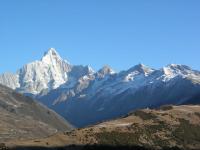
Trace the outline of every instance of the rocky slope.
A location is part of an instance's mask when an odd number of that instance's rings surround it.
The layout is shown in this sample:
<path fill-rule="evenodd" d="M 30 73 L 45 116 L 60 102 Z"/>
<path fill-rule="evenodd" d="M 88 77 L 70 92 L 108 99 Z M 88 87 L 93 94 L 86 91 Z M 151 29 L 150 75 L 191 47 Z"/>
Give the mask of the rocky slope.
<path fill-rule="evenodd" d="M 143 65 L 138 65 L 126 71 L 124 71 L 117 74 L 108 74 L 102 78 L 99 78 L 95 76 L 94 80 L 90 82 L 89 86 L 83 91 L 79 94 L 75 95 L 71 98 L 65 97 L 67 89 L 59 89 L 52 91 L 45 96 L 40 98 L 41 100 L 50 99 L 56 97 L 57 101 L 52 105 L 48 105 L 55 110 L 74 124 L 80 127 L 98 122 L 104 120 L 115 118 L 123 115 L 127 113 L 132 110 L 149 107 L 152 108 L 158 107 L 162 105 L 169 104 L 173 104 L 178 105 L 187 103 L 188 104 L 199 104 L 200 102 L 199 96 L 200 90 L 200 73 L 189 68 L 189 67 L 181 65 L 170 65 L 162 69 L 158 70 L 154 70 L 147 67 Z M 60 93 L 57 95 L 55 94 Z"/>
<path fill-rule="evenodd" d="M 9 140 L 18 139 L 30 139 L 46 137 L 56 133 L 59 131 L 71 130 L 72 126 L 68 123 L 61 117 L 58 115 L 53 111 L 35 101 L 30 98 L 17 93 L 11 89 L 8 88 L 1 85 L 0 86 L 0 138 L 0 142 L 11 141 Z"/>
<path fill-rule="evenodd" d="M 43 139 L 24 141 L 13 141 L 6 143 L 9 147 L 21 146 L 28 147 L 30 146 L 35 147 L 40 146 L 44 148 L 60 147 L 64 147 L 72 149 L 81 149 L 104 148 L 104 146 L 108 149 L 141 149 L 139 150 L 146 149 L 177 149 L 175 150 L 181 149 L 185 150 L 196 149 L 200 149 L 200 106 L 189 105 L 181 106 L 164 106 L 158 109 L 148 109 L 138 110 L 122 118 L 101 123 L 97 125 L 88 127 L 83 129 L 80 129 L 69 132 L 65 132 L 61 134 L 57 134 L 53 136 Z M 78 146 L 83 145 L 80 147 Z"/>
<path fill-rule="evenodd" d="M 123 115 L 132 110 L 149 107 L 152 108 L 167 104 L 173 104 L 177 105 L 184 104 L 200 104 L 200 72 L 192 69 L 190 67 L 183 65 L 171 64 L 159 69 L 153 69 L 142 64 L 139 64 L 127 70 L 116 73 L 113 69 L 108 66 L 106 66 L 96 72 L 90 66 L 75 66 L 62 59 L 56 51 L 57 50 L 51 48 L 50 50 L 46 52 L 42 59 L 26 65 L 14 74 L 7 73 L 0 76 L 0 83 L 10 87 L 20 92 L 31 96 L 37 99 L 50 108 L 51 108 L 61 115 L 77 127 L 81 127 L 96 123 L 100 121 L 115 118 Z"/>

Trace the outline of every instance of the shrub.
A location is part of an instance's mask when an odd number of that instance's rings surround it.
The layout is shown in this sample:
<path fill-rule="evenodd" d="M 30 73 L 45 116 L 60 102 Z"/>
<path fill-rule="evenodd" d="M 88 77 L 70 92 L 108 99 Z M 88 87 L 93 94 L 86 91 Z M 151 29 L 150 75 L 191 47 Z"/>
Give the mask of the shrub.
<path fill-rule="evenodd" d="M 187 120 L 183 119 L 179 119 L 180 123 L 180 124 L 173 132 L 174 137 L 179 140 L 177 141 L 184 144 L 186 144 L 199 143 L 200 141 L 200 127 L 199 125 L 189 124 L 191 123 Z"/>
<path fill-rule="evenodd" d="M 151 113 L 144 112 L 144 111 L 139 110 L 135 112 L 134 111 L 134 115 L 139 117 L 143 119 L 143 120 L 147 120 L 156 119 L 157 117 L 157 116 Z"/>
<path fill-rule="evenodd" d="M 98 144 L 105 145 L 119 146 L 122 145 L 128 146 L 129 145 L 138 145 L 139 143 L 139 136 L 138 138 L 135 134 L 126 132 L 121 132 L 114 131 L 110 132 L 106 132 L 96 133 L 95 135 L 98 142 Z"/>
<path fill-rule="evenodd" d="M 195 112 L 195 115 L 199 117 L 200 119 L 200 113 L 199 112 Z"/>
<path fill-rule="evenodd" d="M 164 105 L 160 107 L 160 111 L 161 110 L 165 111 L 173 109 L 173 106 L 171 105 Z"/>

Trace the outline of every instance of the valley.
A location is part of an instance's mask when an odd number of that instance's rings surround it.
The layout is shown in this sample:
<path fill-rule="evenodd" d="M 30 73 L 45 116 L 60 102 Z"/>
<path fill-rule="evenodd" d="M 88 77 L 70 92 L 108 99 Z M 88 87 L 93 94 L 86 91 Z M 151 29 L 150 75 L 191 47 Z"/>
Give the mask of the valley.
<path fill-rule="evenodd" d="M 126 116 L 113 120 L 108 121 L 95 125 L 80 129 L 73 130 L 60 133 L 54 135 L 47 138 L 42 138 L 31 140 L 15 140 L 9 141 L 5 144 L 11 148 L 22 147 L 29 148 L 31 147 L 37 149 L 37 147 L 42 147 L 48 149 L 50 149 L 54 147 L 66 149 L 90 149 L 94 148 L 96 149 L 100 148 L 113 149 L 142 149 L 146 150 L 175 149 L 185 150 L 194 149 L 200 149 L 200 106 L 194 105 L 190 105 L 174 106 L 168 105 L 170 106 L 164 106 L 157 109 L 148 109 L 138 110 L 134 112 L 130 113 Z"/>
<path fill-rule="evenodd" d="M 89 66 L 77 65 L 72 65 L 66 60 L 62 58 L 54 48 L 50 48 L 41 59 L 27 64 L 22 67 L 15 73 L 5 73 L 0 76 L 0 83 L 11 88 L 15 91 L 31 97 L 37 100 L 60 115 L 76 127 L 83 127 L 103 121 L 123 116 L 134 110 L 148 108 L 156 108 L 165 105 L 171 104 L 175 105 L 192 104 L 200 104 L 200 72 L 185 65 L 177 64 L 171 64 L 159 69 L 155 69 L 142 64 L 136 65 L 127 70 L 116 72 L 109 66 L 103 66 L 100 70 L 96 71 Z"/>
<path fill-rule="evenodd" d="M 171 64 L 159 69 L 154 69 L 142 64 L 136 65 L 125 71 L 116 72 L 107 65 L 98 71 L 94 71 L 90 66 L 74 65 L 63 59 L 54 48 L 50 48 L 41 59 L 25 65 L 15 73 L 5 73 L 0 75 L 0 144 L 0 149 L 20 150 L 43 149 L 70 149 L 74 150 L 78 149 L 121 149 L 157 150 L 172 149 L 184 150 L 191 149 L 200 149 L 200 92 L 200 72 L 184 65 L 175 64 Z"/>
<path fill-rule="evenodd" d="M 199 61 L 200 51 L 200 0 L 85 0 L 0 0 L 0 41 L 1 45 L 0 62 L 0 150 L 200 150 L 200 65 Z"/>

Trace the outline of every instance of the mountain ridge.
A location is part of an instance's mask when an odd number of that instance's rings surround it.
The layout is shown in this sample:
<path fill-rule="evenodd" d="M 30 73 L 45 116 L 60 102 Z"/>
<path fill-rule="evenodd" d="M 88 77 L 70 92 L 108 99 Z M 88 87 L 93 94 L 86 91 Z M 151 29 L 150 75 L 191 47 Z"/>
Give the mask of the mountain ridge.
<path fill-rule="evenodd" d="M 41 60 L 31 63 L 20 69 L 19 74 L 5 75 L 7 74 L 0 75 L 0 83 L 12 87 L 18 85 L 15 90 L 24 94 L 30 95 L 58 113 L 76 126 L 81 127 L 104 120 L 118 117 L 138 108 L 153 107 L 158 107 L 165 104 L 172 104 L 177 105 L 185 103 L 200 103 L 200 99 L 193 100 L 199 97 L 197 93 L 200 93 L 200 72 L 192 69 L 186 65 L 174 64 L 170 64 L 160 69 L 154 69 L 144 65 L 145 64 L 139 64 L 134 66 L 127 70 L 119 72 L 116 72 L 108 66 L 102 67 L 99 71 L 95 71 L 89 66 L 73 65 L 61 58 L 55 49 L 51 48 L 46 52 Z M 19 78 L 19 84 L 14 82 Z"/>

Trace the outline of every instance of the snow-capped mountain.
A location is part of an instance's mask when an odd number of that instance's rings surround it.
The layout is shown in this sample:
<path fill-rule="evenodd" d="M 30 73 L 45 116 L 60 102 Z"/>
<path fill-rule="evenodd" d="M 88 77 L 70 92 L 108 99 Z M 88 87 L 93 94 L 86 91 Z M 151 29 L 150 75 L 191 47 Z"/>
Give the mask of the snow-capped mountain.
<path fill-rule="evenodd" d="M 5 85 L 13 89 L 15 89 L 23 93 L 38 94 L 42 91 L 48 89 L 46 90 L 51 90 L 56 88 L 68 81 L 68 77 L 67 73 L 71 71 L 72 66 L 66 61 L 62 59 L 56 51 L 55 49 L 51 48 L 44 55 L 40 61 L 35 61 L 31 63 L 27 64 L 20 69 L 19 69 L 15 75 L 7 73 L 0 76 L 0 82 Z"/>
<path fill-rule="evenodd" d="M 172 64 L 157 70 L 156 69 L 152 69 L 142 64 L 140 64 L 133 67 L 128 70 L 117 73 L 109 73 L 104 76 L 99 76 L 99 71 L 86 78 L 86 82 L 84 82 L 68 89 L 62 88 L 57 89 L 50 92 L 46 95 L 42 97 L 37 97 L 42 101 L 50 100 L 50 103 L 46 103 L 49 107 L 53 109 L 66 118 L 75 125 L 80 127 L 99 122 L 105 120 L 119 117 L 124 115 L 131 111 L 141 108 L 152 107 L 157 107 L 161 105 L 170 104 L 175 104 L 175 105 L 192 103 L 190 104 L 200 104 L 200 73 L 186 66 L 182 65 L 178 65 Z M 85 88 L 78 92 L 74 92 L 77 86 L 82 86 Z M 68 92 L 74 93 L 73 95 Z"/>
<path fill-rule="evenodd" d="M 51 48 L 48 52 L 46 52 L 40 61 L 36 61 L 28 64 L 22 67 L 17 73 L 19 77 L 19 87 L 17 87 L 19 91 L 25 93 L 38 94 L 42 91 L 47 89 L 48 90 L 56 89 L 57 88 L 61 85 L 68 81 L 68 77 L 67 74 L 71 69 L 71 65 L 66 61 L 61 58 L 55 50 Z"/>
<path fill-rule="evenodd" d="M 43 57 L 40 61 L 33 62 L 26 65 L 14 74 L 7 73 L 0 76 L 0 83 L 10 87 L 22 93 L 28 94 L 33 96 L 40 101 L 57 112 L 75 125 L 80 127 L 98 122 L 107 119 L 118 117 L 138 108 L 155 107 L 166 104 L 175 104 L 200 103 L 200 72 L 192 69 L 184 65 L 171 64 L 159 69 L 153 69 L 142 64 L 139 64 L 131 68 L 126 71 L 122 71 L 118 73 L 108 66 L 104 66 L 103 68 L 96 72 L 90 66 L 75 66 L 62 59 L 56 51 L 57 50 L 51 48 Z"/>

